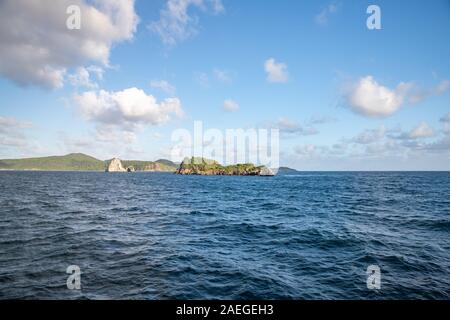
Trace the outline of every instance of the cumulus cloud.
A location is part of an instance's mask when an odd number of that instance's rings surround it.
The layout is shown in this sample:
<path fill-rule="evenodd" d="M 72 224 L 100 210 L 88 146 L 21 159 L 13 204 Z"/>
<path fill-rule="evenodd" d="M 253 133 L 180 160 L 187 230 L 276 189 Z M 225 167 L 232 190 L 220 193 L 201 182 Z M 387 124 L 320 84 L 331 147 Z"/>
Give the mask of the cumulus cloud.
<path fill-rule="evenodd" d="M 97 63 L 104 66 L 108 65 L 111 47 L 115 44 L 132 38 L 138 23 L 138 18 L 134 10 L 134 0 L 98 0 L 94 1 L 80 0 L 60 0 L 56 1 L 42 0 L 5 0 L 0 2 L 0 74 L 5 77 L 21 85 L 35 85 L 47 88 L 58 88 L 63 86 L 65 77 L 68 69 L 83 66 L 89 63 Z M 70 5 L 78 5 L 81 10 L 81 30 L 69 30 L 66 26 L 66 19 L 70 16 L 65 12 Z"/>
<path fill-rule="evenodd" d="M 205 12 L 211 12 L 214 14 L 220 14 L 225 10 L 221 0 L 168 0 L 166 5 L 160 12 L 160 19 L 152 23 L 148 26 L 149 29 L 160 37 L 163 43 L 168 46 L 173 46 L 182 41 L 197 34 L 198 30 L 198 18 L 189 14 L 189 8 L 197 8 Z"/>
<path fill-rule="evenodd" d="M 150 82 L 150 86 L 153 88 L 158 89 L 170 95 L 174 95 L 176 91 L 176 90 L 175 86 L 174 86 L 167 81 L 165 80 L 153 80 Z"/>
<path fill-rule="evenodd" d="M 274 123 L 269 126 L 280 130 L 281 134 L 285 136 L 299 135 L 302 136 L 314 135 L 319 133 L 318 130 L 311 126 L 303 126 L 299 123 L 284 117 L 279 119 Z"/>
<path fill-rule="evenodd" d="M 268 82 L 277 83 L 283 83 L 288 81 L 288 77 L 287 65 L 284 63 L 280 63 L 276 62 L 274 58 L 268 58 L 270 59 L 266 60 L 264 66 L 267 77 L 266 78 Z"/>
<path fill-rule="evenodd" d="M 226 99 L 228 100 L 225 100 L 223 105 L 223 109 L 228 112 L 234 112 L 238 111 L 240 107 L 238 103 L 235 101 L 230 99 Z"/>
<path fill-rule="evenodd" d="M 93 79 L 92 74 L 98 79 L 96 80 L 101 80 L 103 76 L 103 69 L 95 66 L 91 66 L 89 67 L 78 67 L 75 73 L 68 75 L 68 79 L 71 85 L 75 87 L 81 87 L 89 89 L 93 89 L 98 88 L 98 83 Z"/>
<path fill-rule="evenodd" d="M 399 127 L 389 128 L 382 126 L 378 128 L 364 130 L 350 138 L 340 138 L 333 144 L 322 145 L 313 143 L 294 146 L 291 154 L 287 157 L 293 157 L 301 169 L 308 170 L 332 170 L 337 169 L 342 170 L 345 166 L 345 170 L 449 170 L 448 159 L 450 155 L 450 131 L 442 130 L 438 131 L 429 126 L 425 121 L 408 130 L 404 131 Z"/>
<path fill-rule="evenodd" d="M 352 110 L 357 113 L 368 117 L 379 118 L 386 117 L 398 111 L 403 104 L 406 96 L 411 88 L 413 84 L 401 82 L 394 90 L 379 84 L 372 76 L 367 76 L 362 78 L 348 90 L 346 98 L 348 103 Z"/>
<path fill-rule="evenodd" d="M 315 22 L 318 24 L 323 26 L 328 24 L 329 17 L 337 12 L 338 8 L 338 4 L 334 3 L 331 3 L 329 4 L 321 10 L 321 12 L 315 16 Z"/>
<path fill-rule="evenodd" d="M 408 136 L 410 137 L 408 138 L 414 139 L 425 138 L 434 136 L 434 130 L 425 122 L 423 122 L 420 124 L 412 130 L 411 131 Z"/>
<path fill-rule="evenodd" d="M 158 103 L 156 99 L 151 95 L 146 94 L 143 90 L 133 87 L 121 91 L 109 92 L 104 90 L 96 91 L 90 91 L 75 95 L 74 100 L 83 116 L 88 120 L 96 122 L 105 125 L 114 125 L 131 130 L 141 125 L 157 125 L 166 123 L 174 117 L 181 117 L 183 112 L 180 100 L 177 98 L 168 98 Z"/>
<path fill-rule="evenodd" d="M 232 77 L 228 71 L 215 68 L 213 71 L 215 77 L 218 81 L 226 84 L 230 84 L 232 81 Z"/>
<path fill-rule="evenodd" d="M 373 77 L 369 75 L 360 79 L 346 89 L 346 99 L 347 103 L 352 110 L 357 113 L 364 116 L 374 118 L 384 118 L 390 116 L 401 108 L 405 103 L 416 104 L 428 97 L 444 94 L 450 87 L 450 81 L 444 80 L 434 87 L 426 89 L 418 87 L 414 82 L 402 82 L 392 89 L 378 83 Z"/>

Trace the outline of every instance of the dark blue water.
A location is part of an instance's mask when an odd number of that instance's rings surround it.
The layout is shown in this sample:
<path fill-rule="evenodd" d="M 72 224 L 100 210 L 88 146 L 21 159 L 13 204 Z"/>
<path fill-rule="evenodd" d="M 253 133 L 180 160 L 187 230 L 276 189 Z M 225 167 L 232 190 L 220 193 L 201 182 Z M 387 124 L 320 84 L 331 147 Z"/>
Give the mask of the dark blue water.
<path fill-rule="evenodd" d="M 450 299 L 450 173 L 304 173 L 292 176 L 262 177 L 204 177 L 151 173 L 131 174 L 32 172 L 0 172 L 0 298 L 75 299 L 301 299 Z M 366 283 L 366 267 L 377 264 L 381 270 L 381 290 L 368 290 Z M 66 269 L 70 264 L 81 267 L 81 290 L 68 290 Z"/>

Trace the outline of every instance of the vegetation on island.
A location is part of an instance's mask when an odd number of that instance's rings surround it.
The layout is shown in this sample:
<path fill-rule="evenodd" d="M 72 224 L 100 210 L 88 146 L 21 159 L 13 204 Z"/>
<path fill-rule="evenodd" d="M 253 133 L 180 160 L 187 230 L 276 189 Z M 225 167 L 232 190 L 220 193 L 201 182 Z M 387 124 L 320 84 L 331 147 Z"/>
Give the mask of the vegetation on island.
<path fill-rule="evenodd" d="M 191 158 L 185 158 L 177 171 L 178 174 L 187 175 L 251 175 L 255 176 L 260 175 L 274 175 L 270 170 L 263 166 L 256 166 L 250 163 L 243 164 L 239 164 L 224 166 L 216 161 L 198 157 L 193 157 Z"/>
<path fill-rule="evenodd" d="M 277 175 L 278 174 L 283 175 L 298 174 L 299 172 L 300 171 L 287 167 L 279 167 Z"/>
<path fill-rule="evenodd" d="M 0 170 L 31 170 L 54 171 L 105 171 L 111 161 L 112 160 L 100 160 L 88 155 L 80 153 L 72 153 L 64 156 L 55 156 L 34 158 L 14 159 L 8 159 L 0 160 Z M 126 160 L 122 161 L 125 167 L 133 167 L 137 171 L 158 171 L 175 172 L 178 167 L 176 164 L 168 160 L 161 159 L 155 162 L 149 161 Z"/>
<path fill-rule="evenodd" d="M 10 159 L 0 160 L 0 169 L 5 170 L 37 170 L 60 171 L 101 171 L 105 169 L 105 162 L 81 153 L 74 153 L 63 156 L 54 156 L 34 158 L 14 159 Z"/>
<path fill-rule="evenodd" d="M 177 165 L 174 163 L 168 160 L 161 159 L 154 162 L 150 161 L 132 160 L 122 160 L 122 163 L 124 167 L 131 167 L 136 171 L 154 171 L 173 172 L 177 169 Z"/>

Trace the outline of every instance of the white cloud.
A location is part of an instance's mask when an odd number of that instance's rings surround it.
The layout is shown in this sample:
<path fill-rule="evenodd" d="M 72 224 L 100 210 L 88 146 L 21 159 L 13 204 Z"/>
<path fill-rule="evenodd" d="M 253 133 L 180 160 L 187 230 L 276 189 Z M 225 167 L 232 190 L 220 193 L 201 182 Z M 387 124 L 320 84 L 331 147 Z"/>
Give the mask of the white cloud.
<path fill-rule="evenodd" d="M 284 63 L 277 63 L 274 58 L 268 58 L 270 59 L 266 60 L 264 65 L 265 71 L 267 75 L 267 81 L 269 82 L 276 83 L 276 82 L 280 83 L 287 82 L 288 80 L 288 76 L 287 65 Z"/>
<path fill-rule="evenodd" d="M 284 117 L 279 119 L 276 123 L 272 124 L 271 127 L 274 127 L 279 129 L 282 134 L 287 135 L 300 135 L 305 136 L 319 134 L 318 130 L 313 127 L 309 126 L 305 127 L 294 121 Z"/>
<path fill-rule="evenodd" d="M 436 86 L 435 90 L 436 94 L 442 94 L 446 92 L 450 87 L 450 80 L 443 80 Z"/>
<path fill-rule="evenodd" d="M 76 87 L 82 87 L 90 89 L 94 89 L 98 87 L 98 85 L 91 77 L 91 73 L 96 74 L 97 78 L 101 78 L 103 74 L 103 69 L 100 68 L 92 69 L 97 71 L 90 72 L 88 68 L 82 67 L 78 67 L 75 73 L 68 76 L 68 79 L 71 84 L 72 85 Z"/>
<path fill-rule="evenodd" d="M 411 143 L 415 144 L 414 140 L 421 140 L 419 139 L 434 137 L 436 134 L 435 130 L 431 127 L 425 122 L 423 122 L 418 125 L 412 129 L 408 131 L 404 131 L 399 128 L 392 130 L 388 130 L 386 137 L 390 139 L 395 140 L 402 141 L 403 144 L 407 144 L 411 145 Z"/>
<path fill-rule="evenodd" d="M 35 85 L 47 88 L 58 88 L 63 86 L 66 73 L 70 68 L 83 66 L 88 63 L 98 63 L 104 66 L 108 65 L 111 47 L 116 43 L 132 38 L 137 26 L 138 18 L 134 10 L 134 0 L 98 0 L 94 1 L 80 0 L 61 0 L 55 1 L 41 0 L 5 0 L 0 2 L 0 74 L 9 79 L 21 85 Z M 67 15 L 66 10 L 69 5 L 78 5 L 81 10 L 81 30 L 69 30 L 66 26 Z"/>
<path fill-rule="evenodd" d="M 168 98 L 158 103 L 152 95 L 147 95 L 143 90 L 136 88 L 130 88 L 122 91 L 110 92 L 102 90 L 98 91 L 90 91 L 74 95 L 74 101 L 78 106 L 81 113 L 86 119 L 92 121 L 105 125 L 115 125 L 131 131 L 137 127 L 144 125 L 156 125 L 163 124 L 171 120 L 173 116 L 177 117 L 181 117 L 183 112 L 179 98 Z"/>
<path fill-rule="evenodd" d="M 440 118 L 440 122 L 449 123 L 450 123 L 450 112 L 448 113 L 442 117 Z"/>
<path fill-rule="evenodd" d="M 223 109 L 228 112 L 235 112 L 239 110 L 239 104 L 233 100 L 229 99 L 225 100 L 223 105 Z"/>
<path fill-rule="evenodd" d="M 232 82 L 232 78 L 229 72 L 225 70 L 217 69 L 217 68 L 213 70 L 213 71 L 215 78 L 219 81 L 226 84 L 230 84 Z"/>
<path fill-rule="evenodd" d="M 0 116 L 0 133 L 4 133 L 8 132 L 13 129 L 22 129 L 29 128 L 32 126 L 32 122 L 22 121 L 12 117 L 4 117 Z"/>
<path fill-rule="evenodd" d="M 206 72 L 194 72 L 194 79 L 200 86 L 204 88 L 208 88 L 217 83 L 226 84 L 228 85 L 232 83 L 233 80 L 232 73 L 226 70 L 215 68 L 214 68 L 211 73 L 210 71 Z"/>
<path fill-rule="evenodd" d="M 203 72 L 197 72 L 194 74 L 194 78 L 197 83 L 204 88 L 208 88 L 210 85 L 210 83 L 209 78 L 207 74 Z"/>
<path fill-rule="evenodd" d="M 441 82 L 434 87 L 430 89 L 419 88 L 415 85 L 411 83 L 409 85 L 407 93 L 408 95 L 408 100 L 411 104 L 415 104 L 420 102 L 427 98 L 434 96 L 438 96 L 444 94 L 450 87 L 450 81 L 448 80 L 442 80 Z"/>
<path fill-rule="evenodd" d="M 142 158 L 144 150 L 139 142 L 138 135 L 134 132 L 122 129 L 114 125 L 100 125 L 95 130 L 91 130 L 85 134 L 77 136 L 72 136 L 64 132 L 59 132 L 58 135 L 61 152 L 66 153 L 70 153 L 79 152 L 88 154 L 100 159 L 110 159 L 114 157 L 118 157 L 123 159 Z"/>
<path fill-rule="evenodd" d="M 423 122 L 420 124 L 412 130 L 409 134 L 409 138 L 414 139 L 431 137 L 434 136 L 434 131 L 427 123 Z"/>
<path fill-rule="evenodd" d="M 390 89 L 381 85 L 371 76 L 362 77 L 355 85 L 353 85 L 347 94 L 346 98 L 349 105 L 353 111 L 360 114 L 368 117 L 379 118 L 386 117 L 399 110 L 404 102 L 405 98 L 412 86 L 412 83 L 400 83 L 396 89 Z"/>
<path fill-rule="evenodd" d="M 301 156 L 308 157 L 313 155 L 318 151 L 318 147 L 312 144 L 308 144 L 304 145 L 298 146 L 294 148 L 295 153 Z"/>
<path fill-rule="evenodd" d="M 384 126 L 382 126 L 378 129 L 369 129 L 365 130 L 352 139 L 350 141 L 358 144 L 369 144 L 377 142 L 381 140 L 385 137 L 386 130 Z"/>
<path fill-rule="evenodd" d="M 17 119 L 12 117 L 4 117 L 0 116 L 0 145 L 4 147 L 23 147 L 27 145 L 28 141 L 23 131 L 32 127 L 31 122 L 23 121 Z"/>
<path fill-rule="evenodd" d="M 434 152 L 447 152 L 449 156 L 450 154 L 450 133 L 447 132 L 443 137 L 433 142 L 429 143 L 426 144 L 422 146 L 423 149 L 428 150 Z M 448 163 L 448 158 L 447 156 L 446 163 Z"/>
<path fill-rule="evenodd" d="M 25 156 L 38 156 L 48 151 L 47 146 L 43 146 L 35 139 L 30 131 L 34 129 L 34 126 L 32 122 L 17 119 L 13 117 L 6 117 L 0 116 L 0 158 L 15 158 Z"/>
<path fill-rule="evenodd" d="M 334 3 L 331 3 L 329 4 L 321 10 L 321 12 L 315 16 L 315 22 L 320 25 L 327 25 L 328 23 L 329 17 L 333 14 L 337 12 L 338 8 L 338 4 Z"/>
<path fill-rule="evenodd" d="M 175 86 L 174 86 L 167 81 L 165 80 L 153 80 L 150 82 L 150 86 L 153 88 L 155 88 L 161 90 L 166 93 L 170 95 L 174 95 L 176 91 L 176 90 Z"/>
<path fill-rule="evenodd" d="M 148 27 L 151 31 L 159 35 L 164 44 L 168 46 L 173 46 L 182 41 L 197 34 L 198 18 L 189 14 L 189 8 L 198 8 L 204 11 L 211 12 L 214 14 L 220 14 L 225 10 L 221 0 L 168 0 L 165 8 L 160 11 L 160 18 L 158 21 L 151 23 Z"/>

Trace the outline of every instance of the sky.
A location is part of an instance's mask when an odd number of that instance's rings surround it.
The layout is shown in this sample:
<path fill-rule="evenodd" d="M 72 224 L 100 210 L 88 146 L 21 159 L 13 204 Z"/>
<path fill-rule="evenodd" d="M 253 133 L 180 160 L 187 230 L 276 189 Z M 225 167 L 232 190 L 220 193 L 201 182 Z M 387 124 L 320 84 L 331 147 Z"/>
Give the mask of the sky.
<path fill-rule="evenodd" d="M 0 158 L 36 157 L 81 152 L 103 159 L 111 158 L 153 160 L 171 157 L 174 144 L 172 133 L 179 129 L 193 130 L 195 121 L 202 121 L 204 129 L 275 128 L 280 130 L 280 164 L 302 170 L 450 170 L 450 1 L 367 1 L 145 0 L 2 0 L 0 7 Z M 369 29 L 366 22 L 373 12 L 367 13 L 368 5 L 378 5 L 381 29 Z M 80 28 L 68 28 L 68 20 L 74 12 L 67 10 L 72 4 L 80 8 Z"/>

